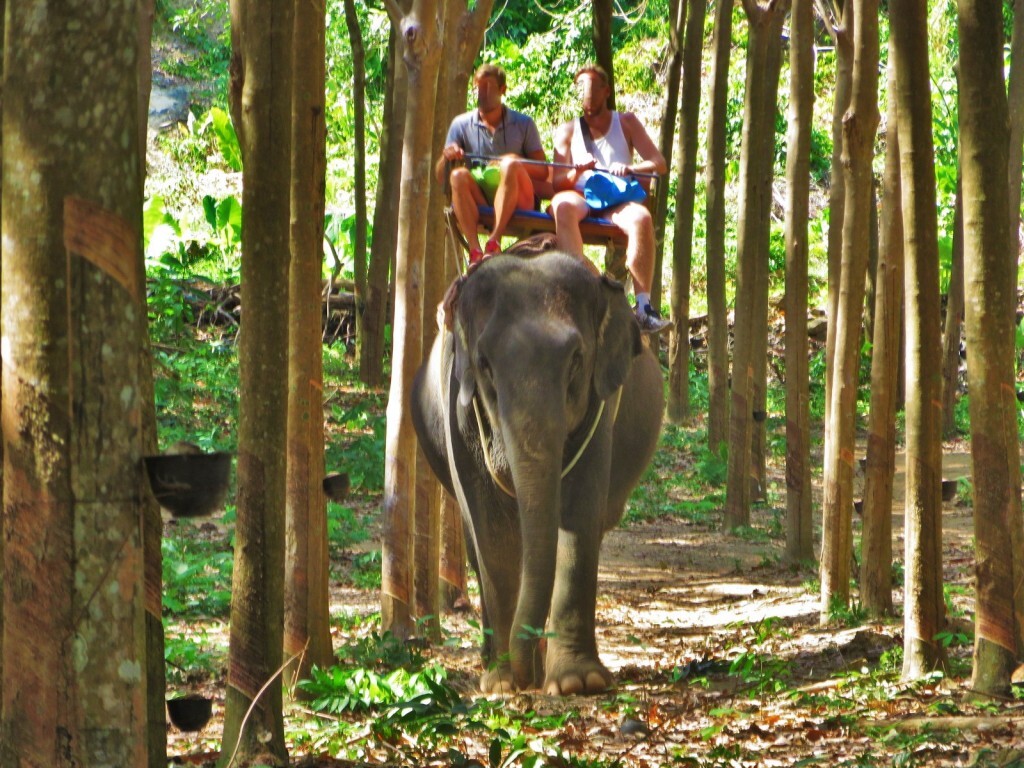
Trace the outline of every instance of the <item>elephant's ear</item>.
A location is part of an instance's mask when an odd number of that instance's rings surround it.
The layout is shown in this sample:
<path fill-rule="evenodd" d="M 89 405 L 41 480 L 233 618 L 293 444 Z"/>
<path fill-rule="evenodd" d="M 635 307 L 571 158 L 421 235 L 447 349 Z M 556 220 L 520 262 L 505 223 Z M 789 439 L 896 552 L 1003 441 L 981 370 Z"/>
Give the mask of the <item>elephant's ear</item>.
<path fill-rule="evenodd" d="M 466 341 L 465 329 L 461 321 L 457 319 L 454 324 L 455 347 L 453 368 L 456 379 L 459 383 L 459 404 L 463 407 L 468 407 L 475 393 L 475 373 L 470 361 L 470 353 Z"/>
<path fill-rule="evenodd" d="M 606 398 L 615 392 L 625 381 L 634 357 L 643 351 L 639 326 L 630 308 L 621 284 L 609 278 L 602 278 L 601 291 L 604 301 L 597 304 L 604 307 L 603 316 L 599 319 L 595 354 L 594 387 L 599 397 Z"/>

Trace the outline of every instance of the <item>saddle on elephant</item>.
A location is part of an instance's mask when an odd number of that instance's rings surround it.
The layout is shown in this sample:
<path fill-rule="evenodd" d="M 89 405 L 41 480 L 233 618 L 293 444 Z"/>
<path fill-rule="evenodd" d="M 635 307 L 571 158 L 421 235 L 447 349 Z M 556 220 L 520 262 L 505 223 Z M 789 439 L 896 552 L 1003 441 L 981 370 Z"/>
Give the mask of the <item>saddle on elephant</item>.
<path fill-rule="evenodd" d="M 596 213 L 580 221 L 580 231 L 585 244 L 606 247 L 605 270 L 619 281 L 624 280 L 626 276 L 625 262 L 626 234 L 608 218 Z M 549 182 L 546 187 L 542 185 L 537 188 L 539 195 L 535 200 L 535 209 L 516 208 L 506 228 L 506 234 L 518 238 L 517 247 L 520 242 L 532 240 L 535 236 L 549 234 L 553 237 L 555 232 L 555 222 L 550 211 L 550 198 L 554 191 Z M 456 220 L 453 206 L 449 202 L 445 210 L 446 229 L 454 250 L 468 260 L 470 247 Z M 495 208 L 491 205 L 481 205 L 477 207 L 479 221 L 478 229 L 482 233 L 490 231 L 495 225 Z M 650 186 L 645 203 L 653 210 L 657 203 L 656 185 L 658 178 L 655 174 L 644 179 Z M 495 159 L 481 156 L 466 155 L 468 161 L 487 162 Z M 539 164 L 554 167 L 553 163 L 521 159 L 520 163 Z M 460 272 L 465 272 L 464 265 L 460 265 Z M 507 252 L 513 249 L 503 249 Z"/>

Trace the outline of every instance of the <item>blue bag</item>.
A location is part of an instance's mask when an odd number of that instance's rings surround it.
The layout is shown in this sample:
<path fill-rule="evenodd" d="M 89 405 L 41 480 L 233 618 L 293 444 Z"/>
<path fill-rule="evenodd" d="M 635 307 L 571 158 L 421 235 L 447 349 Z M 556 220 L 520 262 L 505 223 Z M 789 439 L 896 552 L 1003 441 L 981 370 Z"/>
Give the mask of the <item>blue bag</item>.
<path fill-rule="evenodd" d="M 600 211 L 629 202 L 643 202 L 647 196 L 647 192 L 634 176 L 620 177 L 607 172 L 595 171 L 586 180 L 584 186 L 584 197 L 590 208 L 596 211 Z"/>

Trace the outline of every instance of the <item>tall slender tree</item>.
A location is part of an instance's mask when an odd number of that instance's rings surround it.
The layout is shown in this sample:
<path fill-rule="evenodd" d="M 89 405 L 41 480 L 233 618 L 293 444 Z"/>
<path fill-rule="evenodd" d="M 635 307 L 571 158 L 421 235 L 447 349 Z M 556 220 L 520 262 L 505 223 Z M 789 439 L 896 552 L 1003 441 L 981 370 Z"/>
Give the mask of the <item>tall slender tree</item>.
<path fill-rule="evenodd" d="M 982 0 L 959 0 L 960 68 L 959 111 L 964 208 L 965 277 L 971 299 L 966 306 L 966 326 L 970 355 L 968 366 L 971 420 L 977 581 L 973 687 L 981 693 L 1006 696 L 1018 655 L 1014 591 L 1021 574 L 1014 569 L 1013 537 L 1006 534 L 1021 525 L 1019 456 L 1013 362 L 1014 342 L 1013 316 L 1006 313 L 1007 292 L 1015 293 L 1016 275 L 1006 254 L 1010 237 L 1006 198 L 1010 194 L 1001 172 L 1006 167 L 1009 142 L 1009 119 L 1003 79 L 1002 3 Z"/>
<path fill-rule="evenodd" d="M 765 242 L 761 232 L 765 220 L 763 213 L 770 203 L 771 185 L 771 164 L 764 159 L 771 156 L 765 149 L 774 133 L 774 124 L 765 124 L 774 107 L 767 104 L 773 87 L 764 73 L 769 70 L 771 38 L 781 27 L 780 19 L 788 8 L 788 0 L 771 0 L 763 4 L 755 0 L 744 0 L 743 5 L 749 24 L 749 35 L 745 102 L 740 164 L 740 216 L 738 227 L 735 334 L 731 383 L 732 387 L 725 520 L 727 529 L 748 524 L 751 504 L 751 444 L 753 433 L 754 388 L 757 344 L 758 277 L 761 272 L 759 260 L 768 258 L 762 247 Z"/>
<path fill-rule="evenodd" d="M 325 96 L 325 39 L 326 9 L 323 4 L 297 3 L 295 7 L 293 54 L 294 65 L 293 82 L 291 180 L 291 222 L 290 227 L 288 405 L 287 435 L 285 599 L 284 653 L 296 660 L 289 668 L 289 678 L 309 679 L 311 666 L 327 667 L 333 663 L 329 610 L 329 570 L 326 504 L 323 489 L 325 470 L 324 447 L 321 299 L 325 197 L 326 141 Z"/>
<path fill-rule="evenodd" d="M 879 616 L 892 613 L 892 509 L 896 435 L 897 385 L 901 356 L 904 257 L 897 100 L 895 96 L 895 57 L 890 53 L 888 67 L 886 143 L 879 232 L 879 255 L 876 273 L 876 295 L 872 342 L 871 391 L 863 500 L 862 553 L 860 580 L 860 596 L 863 607 L 872 615 Z"/>
<path fill-rule="evenodd" d="M 828 320 L 826 346 L 826 373 L 825 418 L 827 423 L 831 406 L 831 391 L 834 372 L 834 358 L 836 322 L 838 310 L 846 187 L 842 180 L 843 117 L 850 102 L 852 86 L 853 61 L 852 0 L 815 0 L 821 17 L 834 42 L 835 67 L 836 71 L 832 117 L 832 130 L 831 183 L 829 191 L 828 270 Z"/>
<path fill-rule="evenodd" d="M 665 96 L 662 106 L 662 117 L 659 141 L 659 148 L 668 166 L 671 170 L 676 131 L 676 118 L 679 106 L 679 96 L 683 59 L 683 38 L 687 9 L 687 0 L 670 0 L 668 14 L 668 49 L 667 54 Z M 655 187 L 654 217 L 655 239 L 655 275 L 661 276 L 663 267 L 669 184 L 666 179 Z M 657 278 L 652 286 L 651 296 L 652 306 L 661 306 L 661 280 Z"/>
<path fill-rule="evenodd" d="M 837 312 L 831 325 L 835 326 L 834 371 L 826 426 L 823 492 L 823 538 L 821 560 L 821 611 L 823 620 L 827 620 L 832 606 L 848 604 L 852 551 L 853 478 L 855 455 L 855 426 L 859 373 L 860 337 L 872 200 L 874 140 L 879 119 L 878 104 L 878 75 L 879 45 L 877 0 L 853 0 L 847 8 L 853 15 L 853 74 L 850 106 L 843 118 L 842 164 L 844 169 L 845 209 L 843 220 L 842 255 Z"/>
<path fill-rule="evenodd" d="M 669 353 L 668 418 L 678 424 L 689 418 L 689 302 L 692 253 L 693 215 L 696 185 L 703 37 L 706 3 L 696 0 L 691 5 L 686 21 L 683 48 L 683 90 L 678 137 L 679 174 L 677 183 L 671 303 L 675 325 L 669 339 Z M 681 6 L 686 0 L 679 0 Z"/>
<path fill-rule="evenodd" d="M 387 429 L 383 526 L 382 626 L 398 636 L 408 636 L 412 631 L 412 543 L 417 445 L 407 404 L 413 379 L 422 355 L 423 277 L 427 224 L 419 210 L 431 184 L 430 161 L 431 133 L 421 127 L 433 125 L 436 81 L 441 51 L 437 26 L 438 0 L 414 0 L 411 10 L 403 15 L 395 3 L 389 3 L 389 12 L 401 28 L 409 82 L 403 153 L 401 195 L 399 203 L 396 266 L 396 293 L 391 385 L 387 410 Z"/>
<path fill-rule="evenodd" d="M 904 225 L 905 264 L 906 448 L 904 661 L 903 676 L 909 679 L 923 676 L 945 660 L 943 650 L 935 638 L 942 626 L 944 610 L 941 582 L 941 412 L 941 368 L 934 362 L 940 358 L 937 221 L 928 60 L 927 11 L 925 0 L 890 0 L 891 51 L 896 64 L 896 88 Z"/>
<path fill-rule="evenodd" d="M 786 381 L 786 486 L 787 493 L 786 556 L 790 562 L 809 562 L 814 556 L 810 451 L 810 432 L 807 313 L 808 305 L 808 235 L 811 135 L 814 100 L 814 17 L 812 0 L 794 0 L 790 19 L 790 87 L 786 174 L 788 187 L 785 218 L 786 238 L 785 347 Z"/>
<path fill-rule="evenodd" d="M 221 763 L 287 765 L 288 756 L 284 738 L 280 668 L 282 659 L 284 614 L 283 597 L 288 389 L 288 348 L 292 95 L 294 3 L 263 0 L 231 0 L 232 49 L 230 95 L 239 130 L 243 162 L 243 207 L 241 297 L 245 311 L 239 343 L 240 398 L 237 473 L 237 510 L 232 587 L 228 671 Z"/>
<path fill-rule="evenodd" d="M 368 226 L 366 168 L 366 100 L 365 47 L 354 0 L 344 0 L 345 17 L 352 57 L 353 75 L 352 101 L 353 105 L 353 190 L 355 213 L 355 238 L 353 260 L 356 306 L 356 341 L 360 357 L 363 338 L 363 314 L 360 310 L 364 303 L 367 291 L 367 236 Z"/>
<path fill-rule="evenodd" d="M 725 180 L 727 145 L 727 120 L 728 74 L 731 49 L 731 35 L 734 0 L 720 0 L 715 7 L 709 113 L 707 131 L 706 190 L 706 235 L 705 252 L 707 280 L 708 326 L 708 383 L 709 391 L 708 442 L 711 449 L 716 452 L 728 440 L 729 418 L 729 369 L 728 350 L 729 334 L 727 314 L 725 277 L 725 233 L 726 229 Z"/>
<path fill-rule="evenodd" d="M 613 10 L 613 0 L 592 0 L 592 39 L 597 61 L 600 66 L 604 68 L 608 76 L 608 84 L 611 90 L 608 102 L 608 109 L 615 110 L 615 96 L 616 92 L 614 74 L 612 32 Z"/>
<path fill-rule="evenodd" d="M 144 294 L 140 293 L 141 199 L 138 135 L 137 3 L 118 0 L 111 3 L 52 7 L 43 15 L 32 5 L 7 5 L 3 111 L 2 229 L 4 240 L 0 294 L 3 352 L 3 557 L 4 677 L 0 715 L 0 765 L 145 765 L 147 761 L 146 661 L 142 524 L 142 399 L 139 381 Z"/>
<path fill-rule="evenodd" d="M 1021 194 L 1022 175 L 1024 171 L 1024 0 L 1014 0 L 1007 101 L 1009 113 L 1009 147 L 1007 168 L 1009 191 L 1009 258 L 1015 275 L 1016 273 L 1020 248 Z M 1010 297 L 1011 305 L 1008 312 L 1016 313 L 1016 295 Z M 1018 642 L 1024 639 L 1019 635 Z"/>
<path fill-rule="evenodd" d="M 365 301 L 361 308 L 363 329 L 360 348 L 360 380 L 371 386 L 381 386 L 383 382 L 385 327 L 390 320 L 389 309 L 392 267 L 395 258 L 398 228 L 398 200 L 401 189 L 402 162 L 408 83 L 407 69 L 402 61 L 400 34 L 393 22 L 389 37 L 388 64 L 383 109 L 380 145 L 380 158 L 372 229 L 374 234 L 371 244 Z"/>
<path fill-rule="evenodd" d="M 964 312 L 964 246 L 962 181 L 958 178 L 955 195 L 949 286 L 946 297 L 946 305 L 942 338 L 942 369 L 943 387 L 942 391 L 943 433 L 944 437 L 952 437 L 956 435 L 955 405 L 957 400 L 961 331 Z"/>

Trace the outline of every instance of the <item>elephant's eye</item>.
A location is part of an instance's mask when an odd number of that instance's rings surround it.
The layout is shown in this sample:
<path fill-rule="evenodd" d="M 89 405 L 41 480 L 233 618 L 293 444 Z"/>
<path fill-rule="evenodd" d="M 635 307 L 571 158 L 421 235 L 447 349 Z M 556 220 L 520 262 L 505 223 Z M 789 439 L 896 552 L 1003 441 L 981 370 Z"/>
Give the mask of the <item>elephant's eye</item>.
<path fill-rule="evenodd" d="M 491 367 L 487 358 L 482 356 L 478 358 L 477 369 L 480 375 L 489 379 L 491 378 Z"/>
<path fill-rule="evenodd" d="M 581 373 L 583 368 L 583 356 L 581 351 L 577 349 L 573 353 L 570 359 L 569 368 L 569 382 L 574 383 Z"/>

